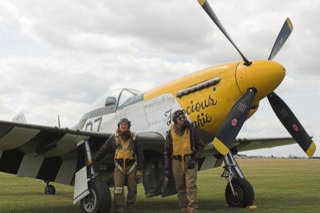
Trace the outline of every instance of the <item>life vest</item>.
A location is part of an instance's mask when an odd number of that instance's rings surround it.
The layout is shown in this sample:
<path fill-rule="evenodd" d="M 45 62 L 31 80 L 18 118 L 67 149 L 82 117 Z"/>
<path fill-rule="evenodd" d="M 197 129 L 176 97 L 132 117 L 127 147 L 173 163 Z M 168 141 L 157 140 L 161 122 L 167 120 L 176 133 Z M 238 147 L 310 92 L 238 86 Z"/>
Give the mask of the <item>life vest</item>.
<path fill-rule="evenodd" d="M 181 156 L 182 163 L 182 167 L 184 170 L 184 156 L 192 154 L 191 144 L 190 139 L 190 129 L 188 128 L 185 129 L 183 135 L 181 136 L 177 134 L 174 130 L 174 125 L 171 125 L 171 135 L 172 139 L 173 151 L 172 155 L 175 156 Z"/>
<path fill-rule="evenodd" d="M 134 133 L 130 133 L 130 135 L 129 139 L 125 140 L 121 137 L 118 131 L 117 131 L 115 139 L 116 141 L 116 148 L 117 146 L 115 153 L 115 163 L 118 168 L 125 173 L 130 173 L 136 166 L 137 165 L 136 160 L 136 156 L 134 152 L 134 147 L 133 140 L 135 140 L 135 135 Z"/>

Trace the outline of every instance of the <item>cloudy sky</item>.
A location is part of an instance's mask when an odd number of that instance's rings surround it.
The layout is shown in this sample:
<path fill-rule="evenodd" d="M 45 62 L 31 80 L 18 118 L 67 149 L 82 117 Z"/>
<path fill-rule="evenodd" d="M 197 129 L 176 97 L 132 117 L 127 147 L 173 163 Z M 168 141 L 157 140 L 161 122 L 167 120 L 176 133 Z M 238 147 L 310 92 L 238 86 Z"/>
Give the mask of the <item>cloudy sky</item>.
<path fill-rule="evenodd" d="M 57 125 L 57 115 L 60 114 L 62 126 L 73 126 L 97 98 L 120 87 L 129 87 L 144 91 L 156 86 L 197 70 L 224 63 L 241 60 L 236 51 L 209 18 L 195 0 L 168 0 L 154 1 L 140 0 L 136 1 L 68 0 L 45 1 L 39 0 L 8 0 L 0 3 L 0 120 L 9 120 L 22 110 L 26 115 L 28 122 L 49 125 Z M 287 70 L 286 78 L 276 91 L 288 104 L 317 143 L 318 149 L 315 155 L 320 156 L 320 115 L 319 111 L 320 103 L 320 29 L 318 25 L 320 5 L 319 0 L 300 1 L 252 0 L 209 0 L 211 5 L 234 41 L 248 59 L 266 59 L 279 32 L 286 18 L 290 17 L 294 26 L 294 30 L 287 42 L 274 60 L 282 64 Z M 246 122 L 239 136 L 243 138 L 272 137 L 289 136 L 277 119 L 267 101 L 263 100 L 257 113 Z M 249 154 L 281 155 L 286 156 L 290 154 L 306 156 L 296 144 L 288 147 L 251 152 Z"/>

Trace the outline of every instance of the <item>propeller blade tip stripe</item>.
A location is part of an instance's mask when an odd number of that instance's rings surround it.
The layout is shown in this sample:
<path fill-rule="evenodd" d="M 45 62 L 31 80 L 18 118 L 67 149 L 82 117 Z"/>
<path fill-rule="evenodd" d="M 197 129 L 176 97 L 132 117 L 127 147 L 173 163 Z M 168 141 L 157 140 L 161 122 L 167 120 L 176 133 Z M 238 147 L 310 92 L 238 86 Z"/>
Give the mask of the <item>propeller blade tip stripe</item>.
<path fill-rule="evenodd" d="M 307 151 L 306 150 L 306 154 L 310 157 L 312 157 L 312 156 L 314 153 L 316 149 L 316 146 L 314 142 L 312 142 L 309 147 Z"/>
<path fill-rule="evenodd" d="M 206 1 L 207 0 L 205 0 L 198 0 L 198 2 L 202 7 L 203 5 Z"/>
<path fill-rule="evenodd" d="M 291 32 L 293 31 L 293 26 L 291 21 L 289 17 L 288 19 L 287 17 L 286 22 L 287 23 L 289 27 Z"/>
<path fill-rule="evenodd" d="M 227 146 L 224 146 L 226 145 L 217 138 L 214 138 L 213 144 L 215 148 L 220 154 L 225 155 L 229 152 L 229 150 Z"/>

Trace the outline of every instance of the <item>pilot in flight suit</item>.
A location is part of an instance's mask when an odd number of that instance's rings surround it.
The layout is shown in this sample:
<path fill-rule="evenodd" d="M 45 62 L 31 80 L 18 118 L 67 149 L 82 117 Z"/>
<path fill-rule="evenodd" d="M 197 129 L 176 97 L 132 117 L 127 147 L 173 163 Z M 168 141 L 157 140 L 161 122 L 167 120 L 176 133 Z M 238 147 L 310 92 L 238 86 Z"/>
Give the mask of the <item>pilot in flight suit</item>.
<path fill-rule="evenodd" d="M 170 165 L 172 166 L 172 170 L 177 192 L 180 207 L 182 213 L 193 213 L 197 212 L 198 208 L 197 193 L 197 185 L 196 185 L 198 166 L 198 160 L 201 154 L 204 145 L 200 137 L 198 130 L 189 123 L 186 119 L 184 112 L 181 110 L 176 110 L 173 115 L 173 120 L 174 124 L 170 128 L 167 134 L 166 140 L 164 146 L 164 161 L 166 174 L 168 177 Z"/>
<path fill-rule="evenodd" d="M 111 141 L 105 142 L 99 150 L 94 158 L 92 163 L 100 160 L 104 157 L 107 152 L 112 151 L 114 152 L 114 162 L 115 166 L 114 171 L 114 205 L 116 213 L 120 213 L 124 211 L 125 204 L 124 187 L 127 178 L 127 187 L 128 191 L 127 198 L 127 209 L 128 213 L 132 213 L 136 202 L 137 188 L 137 180 L 142 178 L 142 171 L 144 167 L 144 157 L 142 145 L 137 143 L 135 133 L 130 131 L 131 122 L 126 118 L 122 118 L 118 123 L 118 127 L 115 135 Z"/>

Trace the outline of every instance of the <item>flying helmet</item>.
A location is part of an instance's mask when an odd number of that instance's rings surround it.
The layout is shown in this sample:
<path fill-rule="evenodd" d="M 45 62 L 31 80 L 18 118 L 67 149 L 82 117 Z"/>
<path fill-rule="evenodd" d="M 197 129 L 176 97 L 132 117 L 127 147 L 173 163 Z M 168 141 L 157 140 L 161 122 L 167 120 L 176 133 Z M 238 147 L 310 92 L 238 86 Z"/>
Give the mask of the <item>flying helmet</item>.
<path fill-rule="evenodd" d="M 175 124 L 177 123 L 176 120 L 180 115 L 185 115 L 183 110 L 179 109 L 180 110 L 175 111 L 172 116 L 172 119 Z"/>
<path fill-rule="evenodd" d="M 129 130 L 131 126 L 131 122 L 126 118 L 121 118 L 118 123 L 117 125 L 119 129 L 120 125 L 120 123 L 124 122 L 128 124 L 128 128 Z"/>

